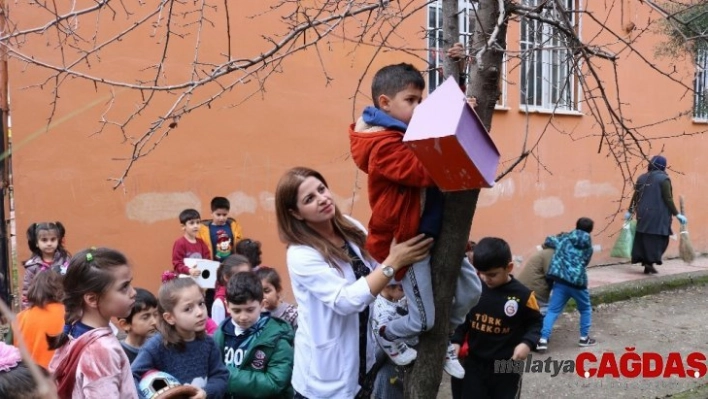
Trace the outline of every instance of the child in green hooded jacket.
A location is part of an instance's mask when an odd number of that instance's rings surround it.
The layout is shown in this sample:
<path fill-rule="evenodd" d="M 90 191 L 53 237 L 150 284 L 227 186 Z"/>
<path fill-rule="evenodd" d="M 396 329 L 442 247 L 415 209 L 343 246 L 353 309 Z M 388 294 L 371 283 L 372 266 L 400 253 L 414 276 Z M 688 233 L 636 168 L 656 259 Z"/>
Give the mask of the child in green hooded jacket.
<path fill-rule="evenodd" d="M 263 291 L 261 280 L 252 272 L 241 272 L 232 276 L 228 283 L 226 295 L 227 306 L 231 316 L 222 322 L 213 337 L 222 355 L 222 359 L 230 373 L 226 398 L 237 398 L 241 399 L 252 398 L 292 398 L 294 393 L 291 387 L 291 380 L 293 365 L 293 347 L 294 333 L 290 325 L 286 322 L 270 316 L 268 312 L 263 312 Z"/>

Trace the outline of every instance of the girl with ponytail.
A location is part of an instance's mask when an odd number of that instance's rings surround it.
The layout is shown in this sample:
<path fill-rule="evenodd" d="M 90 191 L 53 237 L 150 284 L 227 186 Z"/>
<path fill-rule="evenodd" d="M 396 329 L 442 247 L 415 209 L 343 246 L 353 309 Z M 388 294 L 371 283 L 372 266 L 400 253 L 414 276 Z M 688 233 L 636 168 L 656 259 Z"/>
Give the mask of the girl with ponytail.
<path fill-rule="evenodd" d="M 60 399 L 79 398 L 106 398 L 133 399 L 138 396 L 133 380 L 129 361 L 117 339 L 113 334 L 109 324 L 111 317 L 125 318 L 129 315 L 134 302 L 136 293 L 131 284 L 132 273 L 125 256 L 119 252 L 108 248 L 92 248 L 78 253 L 71 260 L 63 282 L 65 314 L 65 325 L 62 333 L 54 337 L 48 337 L 49 347 L 57 350 L 49 365 L 50 372 L 54 373 L 58 387 L 58 391 Z"/>

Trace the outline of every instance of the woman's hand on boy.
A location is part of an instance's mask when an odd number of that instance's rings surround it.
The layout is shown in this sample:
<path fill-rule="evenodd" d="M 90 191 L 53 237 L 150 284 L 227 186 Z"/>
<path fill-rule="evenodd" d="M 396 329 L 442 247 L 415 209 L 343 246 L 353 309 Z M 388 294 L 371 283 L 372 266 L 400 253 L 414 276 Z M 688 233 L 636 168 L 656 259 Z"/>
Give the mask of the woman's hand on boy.
<path fill-rule="evenodd" d="M 420 234 L 402 243 L 398 243 L 394 240 L 392 243 L 389 255 L 387 259 L 383 263 L 391 266 L 397 270 L 403 267 L 417 262 L 427 257 L 433 244 L 433 238 L 426 238 L 424 234 Z"/>
<path fill-rule="evenodd" d="M 192 399 L 206 399 L 207 397 L 207 396 L 206 392 L 202 389 L 198 389 L 197 393 L 189 398 Z"/>

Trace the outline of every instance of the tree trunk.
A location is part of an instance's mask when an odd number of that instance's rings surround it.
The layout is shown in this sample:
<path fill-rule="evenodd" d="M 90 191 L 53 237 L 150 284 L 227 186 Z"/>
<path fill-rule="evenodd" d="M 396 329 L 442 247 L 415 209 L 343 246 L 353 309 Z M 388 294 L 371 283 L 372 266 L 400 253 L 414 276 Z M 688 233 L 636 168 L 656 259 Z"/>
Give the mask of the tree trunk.
<path fill-rule="evenodd" d="M 446 193 L 443 215 L 443 228 L 432 252 L 432 280 L 435 299 L 435 324 L 433 329 L 421 336 L 417 360 L 406 377 L 405 398 L 434 399 L 437 395 L 442 378 L 442 367 L 450 335 L 450 311 L 460 267 L 476 207 L 479 189 L 469 191 Z M 467 95 L 476 97 L 479 105 L 477 111 L 484 125 L 490 129 L 495 104 L 499 95 L 498 84 L 503 55 L 503 50 L 506 46 L 506 21 L 499 29 L 497 37 L 498 49 L 488 49 L 482 53 L 480 66 L 474 63 L 475 54 L 483 48 L 494 30 L 499 14 L 499 0 L 480 0 L 478 4 L 478 15 L 470 17 L 476 19 L 473 45 L 471 47 L 471 63 Z M 443 31 L 444 49 L 446 50 L 459 40 L 458 13 L 458 0 L 443 0 Z M 461 72 L 459 63 L 446 57 L 443 64 L 445 77 L 454 76 L 458 79 Z"/>
<path fill-rule="evenodd" d="M 492 119 L 495 106 L 501 94 L 499 87 L 500 73 L 502 68 L 504 55 L 506 48 L 506 39 L 508 23 L 508 14 L 505 13 L 503 22 L 496 33 L 495 44 L 483 51 L 478 64 L 476 56 L 487 44 L 497 25 L 500 12 L 500 0 L 480 0 L 477 7 L 478 17 L 472 42 L 470 46 L 470 54 L 469 83 L 467 89 L 467 95 L 476 97 L 478 105 L 476 111 L 485 127 L 491 132 Z"/>

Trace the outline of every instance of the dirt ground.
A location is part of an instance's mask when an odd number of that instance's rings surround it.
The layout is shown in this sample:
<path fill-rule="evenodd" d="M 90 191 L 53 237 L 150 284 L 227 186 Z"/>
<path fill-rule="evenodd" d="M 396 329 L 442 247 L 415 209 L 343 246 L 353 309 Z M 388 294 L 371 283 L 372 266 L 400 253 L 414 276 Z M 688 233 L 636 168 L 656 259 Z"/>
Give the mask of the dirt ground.
<path fill-rule="evenodd" d="M 548 352 L 543 355 L 533 353 L 535 359 L 542 360 L 551 357 L 556 360 L 574 360 L 579 353 L 586 351 L 594 353 L 599 359 L 603 352 L 613 352 L 618 362 L 626 347 L 635 347 L 635 353 L 659 352 L 666 361 L 666 355 L 671 352 L 679 352 L 685 357 L 689 353 L 697 351 L 708 355 L 708 337 L 706 333 L 708 321 L 708 286 L 700 286 L 666 292 L 611 304 L 600 305 L 594 309 L 591 336 L 597 339 L 598 345 L 587 350 L 578 347 L 578 312 L 561 315 L 555 326 Z M 605 377 L 584 379 L 574 373 L 560 374 L 554 377 L 547 373 L 526 373 L 523 377 L 522 398 L 581 398 L 585 399 L 604 398 L 663 398 L 708 383 L 708 376 L 699 379 L 691 378 L 673 378 L 635 379 Z M 450 399 L 449 380 L 446 375 L 438 399 Z"/>

